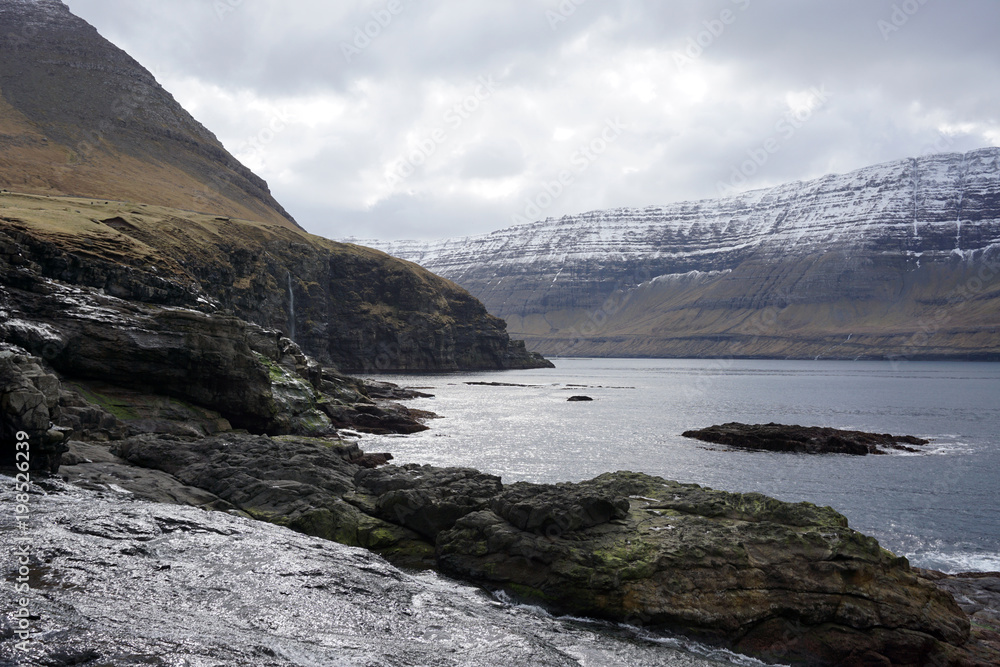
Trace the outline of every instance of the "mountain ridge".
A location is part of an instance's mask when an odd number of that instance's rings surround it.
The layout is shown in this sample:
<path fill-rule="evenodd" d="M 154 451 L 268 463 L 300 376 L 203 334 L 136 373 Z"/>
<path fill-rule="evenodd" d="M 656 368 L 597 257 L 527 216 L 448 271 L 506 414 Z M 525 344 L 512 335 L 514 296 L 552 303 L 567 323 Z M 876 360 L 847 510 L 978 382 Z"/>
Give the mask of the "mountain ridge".
<path fill-rule="evenodd" d="M 512 335 L 524 337 L 531 348 L 542 353 L 613 356 L 751 356 L 811 358 L 828 354 L 839 339 L 853 338 L 837 357 L 998 358 L 1000 347 L 998 336 L 996 259 L 1000 254 L 1000 148 L 986 148 L 963 154 L 941 154 L 874 165 L 847 173 L 746 192 L 732 197 L 641 208 L 618 208 L 544 220 L 476 236 L 430 242 L 359 241 L 422 265 L 468 288 L 492 313 L 507 320 Z M 769 343 L 740 331 L 745 321 L 769 308 L 781 311 L 767 331 Z M 933 345 L 912 345 L 913 336 L 927 335 L 928 322 L 935 323 Z M 966 304 L 944 318 L 932 304 Z M 971 282 L 968 298 L 960 297 L 963 282 Z M 942 331 L 942 320 L 955 331 Z"/>

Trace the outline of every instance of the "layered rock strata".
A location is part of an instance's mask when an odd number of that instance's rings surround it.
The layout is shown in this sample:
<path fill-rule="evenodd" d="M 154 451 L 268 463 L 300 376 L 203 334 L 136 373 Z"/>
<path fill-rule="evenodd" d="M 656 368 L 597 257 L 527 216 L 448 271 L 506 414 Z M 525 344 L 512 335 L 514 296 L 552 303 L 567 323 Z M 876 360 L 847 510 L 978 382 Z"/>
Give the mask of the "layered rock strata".
<path fill-rule="evenodd" d="M 716 199 L 641 208 L 620 208 L 547 219 L 482 235 L 431 242 L 362 241 L 419 264 L 462 285 L 507 322 L 513 335 L 524 338 L 531 349 L 552 355 L 606 356 L 963 359 L 999 359 L 1000 351 L 1000 148 L 987 148 L 963 154 L 930 155 Z"/>

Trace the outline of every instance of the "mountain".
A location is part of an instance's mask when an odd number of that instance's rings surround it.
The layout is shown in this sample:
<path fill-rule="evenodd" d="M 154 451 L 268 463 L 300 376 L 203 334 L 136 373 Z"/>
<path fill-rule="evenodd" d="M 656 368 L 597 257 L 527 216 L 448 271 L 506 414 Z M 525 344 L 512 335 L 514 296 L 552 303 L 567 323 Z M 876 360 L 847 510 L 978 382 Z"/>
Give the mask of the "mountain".
<path fill-rule="evenodd" d="M 272 197 L 265 182 L 231 156 L 208 130 L 190 116 L 138 63 L 55 0 L 0 0 L 0 188 L 0 246 L 35 278 L 90 288 L 130 301 L 213 312 L 229 311 L 245 321 L 285 333 L 317 360 L 345 371 L 494 369 L 546 365 L 508 336 L 504 324 L 461 288 L 414 265 L 370 249 L 337 243 L 306 233 Z"/>
<path fill-rule="evenodd" d="M 117 199 L 215 213 L 297 227 L 293 219 L 270 194 L 266 183 L 228 153 L 215 136 L 188 114 L 148 71 L 56 0 L 6 0 L 0 3 L 0 134 L 0 188 L 39 194 L 66 194 Z"/>
<path fill-rule="evenodd" d="M 366 242 L 457 282 L 483 301 L 491 313 L 506 320 L 512 335 L 525 338 L 529 348 L 546 354 L 591 356 L 967 359 L 1000 359 L 1000 148 L 987 148 L 963 154 L 940 154 L 882 164 L 854 171 L 718 199 L 592 212 L 520 225 L 483 235 L 432 242 Z"/>

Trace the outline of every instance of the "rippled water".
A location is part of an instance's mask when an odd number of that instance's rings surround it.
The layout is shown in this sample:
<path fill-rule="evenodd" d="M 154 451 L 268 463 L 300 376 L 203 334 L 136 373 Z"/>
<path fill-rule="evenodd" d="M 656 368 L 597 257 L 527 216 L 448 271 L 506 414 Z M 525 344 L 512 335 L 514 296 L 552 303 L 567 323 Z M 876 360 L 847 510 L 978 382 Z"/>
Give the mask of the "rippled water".
<path fill-rule="evenodd" d="M 473 467 L 502 476 L 505 481 L 576 481 L 614 470 L 635 470 L 730 491 L 757 491 L 786 500 L 830 505 L 848 517 L 852 527 L 877 537 L 886 548 L 909 557 L 914 565 L 952 571 L 1000 569 L 1000 363 L 908 362 L 895 366 L 887 362 L 556 359 L 556 369 L 469 374 L 378 377 L 405 385 L 427 388 L 436 398 L 410 400 L 407 405 L 440 413 L 428 432 L 402 437 L 366 437 L 361 445 L 371 451 L 391 451 L 398 461 Z M 791 423 L 913 435 L 932 439 L 924 454 L 856 457 L 844 455 L 824 456 L 728 451 L 681 437 L 683 431 L 729 421 Z M 517 383 L 528 387 L 472 386 L 473 381 Z M 566 402 L 574 393 L 592 396 L 595 402 Z"/>

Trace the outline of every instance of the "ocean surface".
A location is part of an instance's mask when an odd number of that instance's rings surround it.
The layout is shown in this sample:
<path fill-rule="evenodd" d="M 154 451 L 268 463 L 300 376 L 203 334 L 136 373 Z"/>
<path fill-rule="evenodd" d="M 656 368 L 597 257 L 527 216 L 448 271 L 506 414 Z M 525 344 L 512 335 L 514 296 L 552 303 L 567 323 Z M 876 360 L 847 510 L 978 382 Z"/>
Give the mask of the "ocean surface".
<path fill-rule="evenodd" d="M 368 451 L 391 451 L 397 463 L 424 463 L 442 466 L 468 466 L 501 476 L 505 483 L 579 481 L 608 471 L 633 470 L 730 491 L 759 492 L 788 501 L 806 501 L 833 508 L 847 516 L 852 527 L 877 538 L 884 548 L 908 557 L 913 565 L 949 571 L 1000 571 L 1000 364 L 949 362 L 901 362 L 599 359 L 555 358 L 556 369 L 459 374 L 376 376 L 372 378 L 419 388 L 435 397 L 405 401 L 410 407 L 433 411 L 441 417 L 428 421 L 430 431 L 406 436 L 365 436 L 360 444 Z M 813 455 L 738 451 L 681 437 L 681 431 L 728 422 L 801 424 L 917 436 L 932 440 L 920 454 L 895 453 L 883 456 Z M 588 395 L 594 402 L 567 402 L 571 395 Z M 481 386 L 469 382 L 507 383 L 527 386 Z"/>

